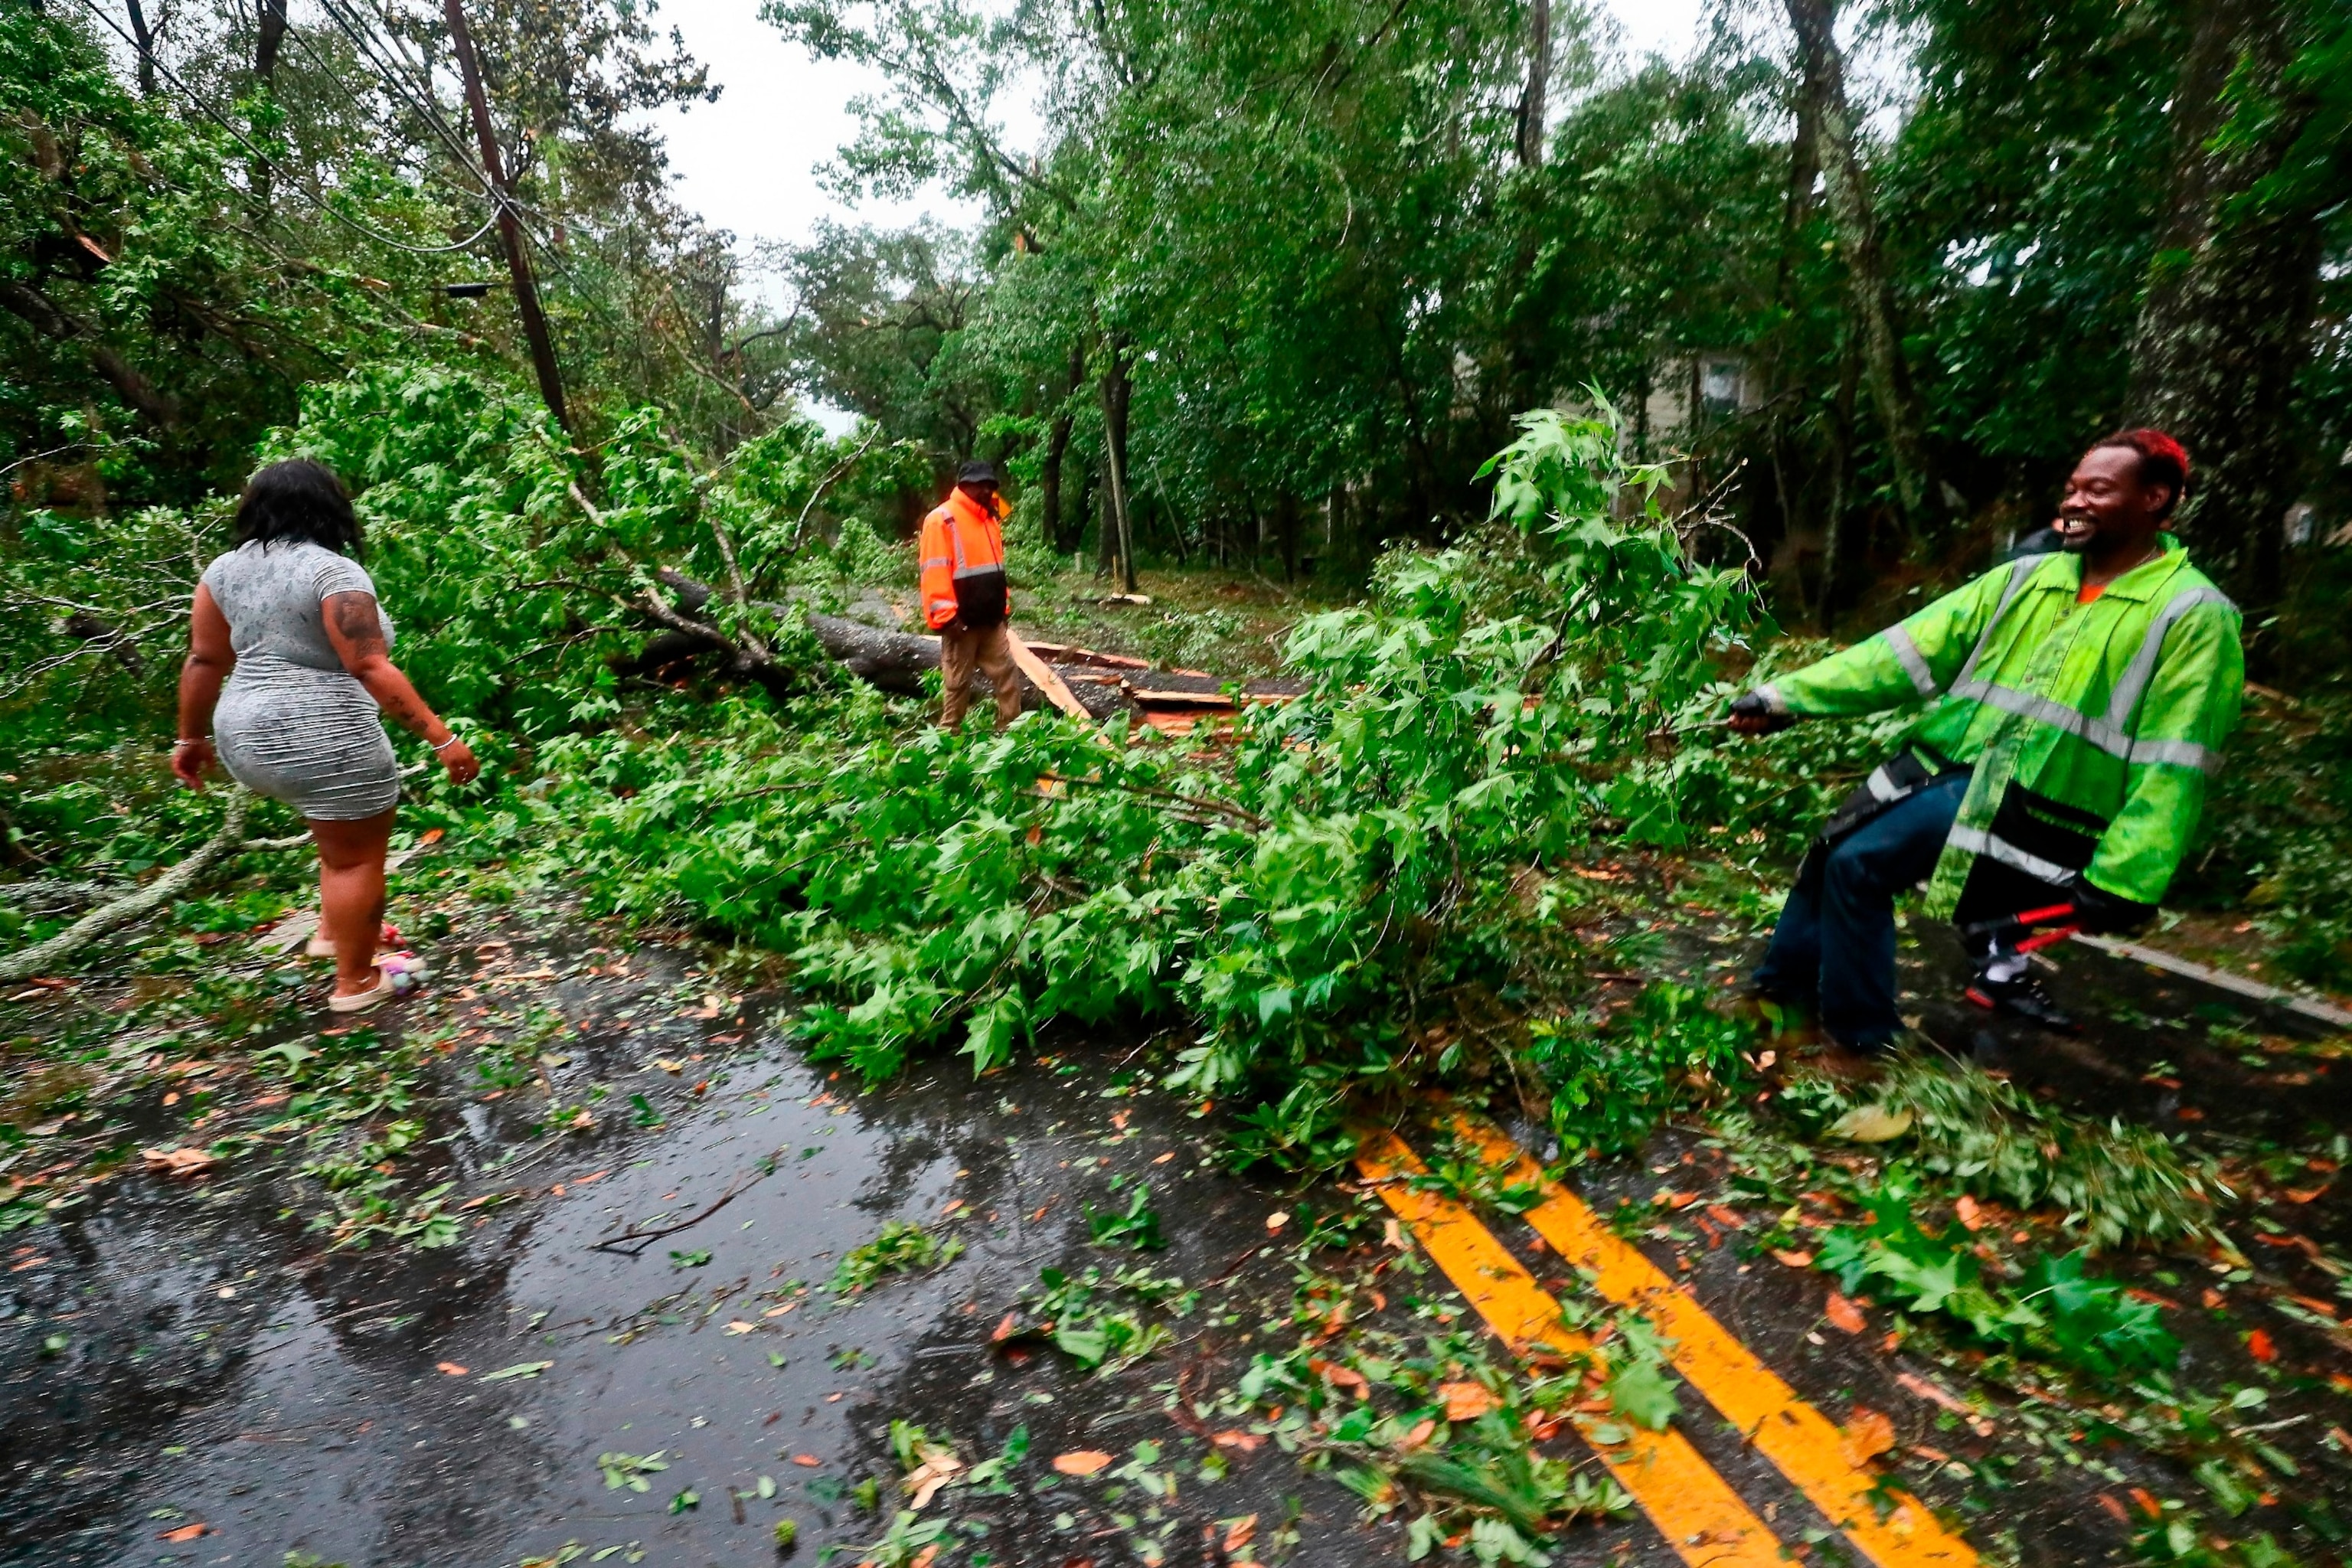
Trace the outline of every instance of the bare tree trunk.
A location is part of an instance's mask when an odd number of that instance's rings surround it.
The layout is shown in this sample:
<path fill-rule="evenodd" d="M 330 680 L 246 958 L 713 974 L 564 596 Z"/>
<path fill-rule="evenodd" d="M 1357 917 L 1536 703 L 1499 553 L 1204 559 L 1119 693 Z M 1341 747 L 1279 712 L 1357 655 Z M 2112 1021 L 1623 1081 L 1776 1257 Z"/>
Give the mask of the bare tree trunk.
<path fill-rule="evenodd" d="M 1517 117 L 1517 147 L 1521 166 L 1530 169 L 1541 167 L 1545 157 L 1544 134 L 1549 82 L 1553 66 L 1550 0 L 1530 0 L 1527 73 Z"/>
<path fill-rule="evenodd" d="M 1796 107 L 1796 126 L 1790 147 L 1780 245 L 1772 299 L 1780 324 L 1765 342 L 1765 398 L 1769 409 L 1767 439 L 1784 539 L 1790 541 L 1800 617 L 1811 619 L 1803 572 L 1793 543 L 1799 529 L 1798 491 L 1790 482 L 1789 397 L 1793 314 L 1788 310 L 1800 242 L 1816 207 L 1812 190 L 1820 174 L 1811 95 L 1800 91 Z"/>
<path fill-rule="evenodd" d="M 282 45 L 289 26 L 289 18 L 286 0 L 257 0 L 257 32 L 254 68 L 256 77 L 266 85 L 274 85 L 274 76 Z"/>
<path fill-rule="evenodd" d="M 274 93 L 274 77 L 289 22 L 286 0 L 257 0 L 257 30 L 254 61 L 254 75 L 264 89 Z M 265 208 L 272 203 L 274 186 L 274 170 L 267 160 L 256 158 L 248 172 L 248 182 L 257 200 Z"/>
<path fill-rule="evenodd" d="M 1841 605 L 1839 595 L 1850 575 L 1843 569 L 1843 555 L 1853 548 L 1845 518 L 1848 508 L 1847 478 L 1850 467 L 1853 425 L 1861 364 L 1852 327 L 1844 333 L 1841 355 L 1841 374 L 1832 427 L 1830 494 L 1824 542 L 1817 626 L 1822 636 L 1830 635 Z"/>
<path fill-rule="evenodd" d="M 137 58 L 137 79 L 142 96 L 153 97 L 157 90 L 156 73 L 153 46 L 154 40 L 141 0 L 127 0 L 128 16 L 133 35 Z"/>
<path fill-rule="evenodd" d="M 1649 356 L 1653 351 L 1652 346 L 1644 344 L 1644 356 L 1637 378 L 1634 394 L 1634 457 L 1637 463 L 1649 461 L 1650 435 L 1649 405 L 1653 381 Z"/>
<path fill-rule="evenodd" d="M 476 132 L 482 167 L 497 205 L 497 214 L 516 302 L 528 342 L 542 398 L 559 426 L 570 434 L 571 425 L 558 364 L 539 298 L 532 269 L 504 172 L 476 54 L 460 0 L 443 0 L 443 10 Z"/>
<path fill-rule="evenodd" d="M 1895 303 L 1877 231 L 1869 179 L 1860 162 L 1843 79 L 1843 61 L 1834 37 L 1835 0 L 1784 0 L 1800 47 L 1805 94 L 1811 110 L 1818 156 L 1864 335 L 1864 359 L 1872 396 L 1888 446 L 1900 510 L 1914 534 L 1940 512 L 1926 451 L 1924 414 L 1903 353 Z"/>
<path fill-rule="evenodd" d="M 1041 475 L 1041 495 L 1044 515 L 1044 537 L 1049 547 L 1058 552 L 1076 548 L 1077 540 L 1065 537 L 1063 530 L 1062 492 L 1063 465 L 1074 425 L 1066 396 L 1052 422 Z M 1068 392 L 1074 394 L 1084 382 L 1085 365 L 1083 344 L 1072 348 Z M 1082 531 L 1085 512 L 1080 512 L 1080 528 Z"/>
<path fill-rule="evenodd" d="M 1109 364 L 1100 382 L 1105 421 L 1107 466 L 1111 515 L 1116 531 L 1116 554 L 1120 592 L 1132 595 L 1137 592 L 1127 466 L 1128 412 L 1133 386 L 1127 372 L 1123 341 L 1114 338 L 1109 344 Z"/>
<path fill-rule="evenodd" d="M 2285 78 L 2305 40 L 2291 0 L 2207 0 L 2199 9 L 2173 97 L 2174 165 L 2168 223 L 2158 242 L 2137 330 L 2127 403 L 2129 422 L 2164 426 L 2190 448 L 2197 483 L 2180 519 L 2203 563 L 2254 609 L 2274 605 L 2283 591 L 2284 514 L 2300 489 L 2303 443 L 2292 415 L 2294 382 L 2312 351 L 2324 228 L 2321 214 L 2352 182 L 2352 158 L 2339 146 L 2334 177 L 2277 180 L 2314 113 L 2313 87 Z M 2225 94 L 2266 105 L 2241 135 Z M 2284 191 L 2257 190 L 2265 180 Z"/>

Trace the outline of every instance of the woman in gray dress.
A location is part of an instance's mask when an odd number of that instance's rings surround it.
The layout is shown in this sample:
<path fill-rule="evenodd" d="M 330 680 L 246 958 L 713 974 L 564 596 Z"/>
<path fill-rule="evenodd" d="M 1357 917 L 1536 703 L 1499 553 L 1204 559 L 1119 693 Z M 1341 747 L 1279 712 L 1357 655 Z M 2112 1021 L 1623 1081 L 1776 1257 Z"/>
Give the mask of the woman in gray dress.
<path fill-rule="evenodd" d="M 412 955 L 377 952 L 385 897 L 385 854 L 399 791 L 397 763 L 378 714 L 383 709 L 428 742 L 453 781 L 463 784 L 478 775 L 478 763 L 387 657 L 394 632 L 377 602 L 372 580 L 357 561 L 363 543 L 348 492 L 331 468 L 300 458 L 268 465 L 252 476 L 236 509 L 236 547 L 207 566 L 194 596 L 190 652 L 182 670 L 173 772 L 196 790 L 215 756 L 240 784 L 292 805 L 307 820 L 320 858 L 321 931 L 331 943 L 338 969 L 331 1007 L 359 1012 L 387 999 L 424 973 Z"/>

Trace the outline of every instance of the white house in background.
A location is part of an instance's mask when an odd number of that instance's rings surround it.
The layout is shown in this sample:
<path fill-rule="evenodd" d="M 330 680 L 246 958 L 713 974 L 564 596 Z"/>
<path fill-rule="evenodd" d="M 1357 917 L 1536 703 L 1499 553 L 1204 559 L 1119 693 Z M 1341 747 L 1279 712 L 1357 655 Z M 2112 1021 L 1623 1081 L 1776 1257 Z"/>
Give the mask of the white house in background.
<path fill-rule="evenodd" d="M 1620 413 L 1626 418 L 1629 438 L 1636 426 L 1645 431 L 1653 453 L 1683 443 L 1694 431 L 1692 414 L 1695 405 L 1700 416 L 1696 428 L 1708 428 L 1754 410 L 1762 403 L 1761 378 L 1752 374 L 1745 355 L 1738 352 L 1706 352 L 1662 360 L 1654 365 L 1651 390 L 1642 407 L 1622 406 Z M 1578 389 L 1562 389 L 1553 405 L 1574 416 L 1593 412 Z"/>
<path fill-rule="evenodd" d="M 1695 405 L 1698 415 L 1697 427 L 1710 426 L 1752 410 L 1762 401 L 1759 377 L 1751 374 L 1745 355 L 1729 352 L 1706 352 L 1661 362 L 1654 368 L 1652 388 L 1645 405 L 1646 424 L 1652 438 L 1684 437 L 1695 428 L 1692 416 Z"/>

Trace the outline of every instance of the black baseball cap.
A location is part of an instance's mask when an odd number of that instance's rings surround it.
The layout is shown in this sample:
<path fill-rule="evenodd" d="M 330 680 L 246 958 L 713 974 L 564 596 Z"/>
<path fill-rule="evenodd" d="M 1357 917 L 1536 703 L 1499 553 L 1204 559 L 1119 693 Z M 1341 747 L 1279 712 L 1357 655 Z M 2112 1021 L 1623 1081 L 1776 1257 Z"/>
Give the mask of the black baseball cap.
<path fill-rule="evenodd" d="M 957 471 L 956 481 L 958 485 L 999 485 L 1001 481 L 998 471 L 992 464 L 980 459 L 964 462 Z"/>

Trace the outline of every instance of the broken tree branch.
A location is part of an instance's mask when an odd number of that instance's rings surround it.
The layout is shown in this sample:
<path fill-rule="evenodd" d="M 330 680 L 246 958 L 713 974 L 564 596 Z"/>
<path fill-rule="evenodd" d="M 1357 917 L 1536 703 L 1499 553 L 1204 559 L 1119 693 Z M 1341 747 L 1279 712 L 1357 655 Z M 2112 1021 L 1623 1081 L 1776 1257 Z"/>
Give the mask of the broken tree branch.
<path fill-rule="evenodd" d="M 774 1173 L 781 1149 L 766 1156 L 753 1171 L 738 1177 L 717 1199 L 698 1212 L 676 1224 L 649 1230 L 630 1229 L 619 1235 L 591 1245 L 590 1250 L 607 1250 L 638 1258 L 653 1242 L 689 1229 L 720 1210 L 744 1192 Z"/>
<path fill-rule="evenodd" d="M 822 479 L 797 517 L 787 541 L 787 551 L 797 550 L 802 540 L 805 524 L 811 513 L 829 489 L 861 459 L 880 435 L 880 426 L 877 423 L 856 450 L 833 467 Z"/>
<path fill-rule="evenodd" d="M 178 865 L 139 890 L 99 907 L 48 940 L 0 958 L 0 984 L 16 984 L 50 969 L 100 935 L 142 918 L 176 899 L 225 856 L 244 847 L 244 828 L 252 796 L 241 788 L 228 791 L 223 821 L 217 832 Z"/>
<path fill-rule="evenodd" d="M 1042 777 L 1064 784 L 1078 784 L 1114 789 L 1155 798 L 1167 799 L 1224 816 L 1255 831 L 1264 831 L 1269 825 L 1265 819 L 1231 804 L 1158 786 L 1128 781 L 1047 773 Z"/>

